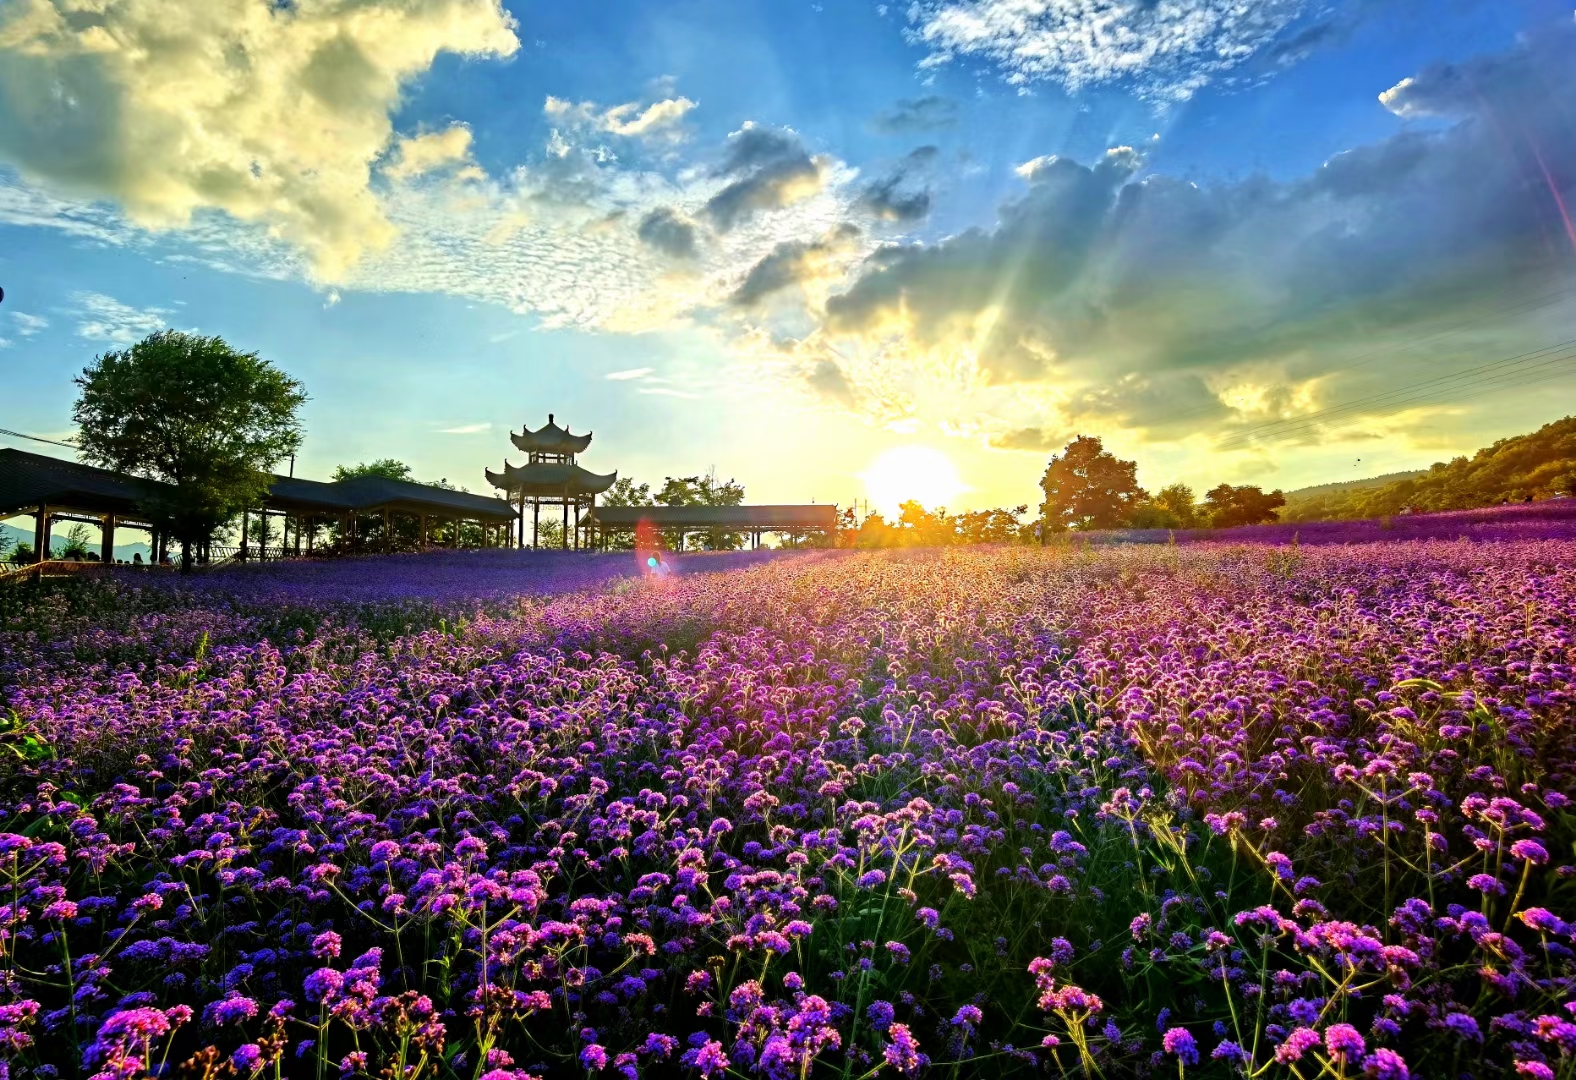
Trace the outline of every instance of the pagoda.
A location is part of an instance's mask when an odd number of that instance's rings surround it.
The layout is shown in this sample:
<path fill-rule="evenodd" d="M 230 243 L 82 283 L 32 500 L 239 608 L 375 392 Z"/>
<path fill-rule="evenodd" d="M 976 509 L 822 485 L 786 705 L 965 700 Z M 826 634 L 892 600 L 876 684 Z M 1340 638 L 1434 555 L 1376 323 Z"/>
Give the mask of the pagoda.
<path fill-rule="evenodd" d="M 581 524 L 583 512 L 595 505 L 595 497 L 608 489 L 617 480 L 617 472 L 597 475 L 576 464 L 575 457 L 586 450 L 592 440 L 592 432 L 573 436 L 567 429 L 556 426 L 554 414 L 549 414 L 547 425 L 534 431 L 523 425 L 520 433 L 510 432 L 510 440 L 516 448 L 527 455 L 527 464 L 516 468 L 505 460 L 502 473 L 485 470 L 486 479 L 495 487 L 504 490 L 519 509 L 520 546 L 524 546 L 525 505 L 532 505 L 532 547 L 538 547 L 541 509 L 543 505 L 563 507 L 562 547 L 569 549 L 571 541 L 571 507 L 574 513 L 573 544 L 576 549 L 581 548 Z"/>

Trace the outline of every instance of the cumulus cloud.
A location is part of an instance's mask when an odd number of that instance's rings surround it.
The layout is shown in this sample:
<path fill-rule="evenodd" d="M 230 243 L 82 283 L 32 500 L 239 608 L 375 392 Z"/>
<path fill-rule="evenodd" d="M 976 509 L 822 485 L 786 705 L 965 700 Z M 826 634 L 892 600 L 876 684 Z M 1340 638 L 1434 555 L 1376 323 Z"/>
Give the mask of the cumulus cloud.
<path fill-rule="evenodd" d="M 457 169 L 460 177 L 470 179 L 481 179 L 484 175 L 471 159 L 472 132 L 466 124 L 454 124 L 442 130 L 398 137 L 388 164 L 383 168 L 384 175 L 394 180 L 405 180 L 442 170 Z"/>
<path fill-rule="evenodd" d="M 697 255 L 697 229 L 695 223 L 671 207 L 654 208 L 641 218 L 637 231 L 638 238 L 648 245 L 674 258 L 689 259 Z"/>
<path fill-rule="evenodd" d="M 1139 154 L 1121 147 L 1090 163 L 1051 155 L 1022 165 L 1023 192 L 1002 205 L 997 222 L 931 243 L 887 244 L 869 253 L 847 288 L 827 299 L 819 332 L 853 360 L 842 369 L 854 386 L 927 378 L 937 407 L 996 413 L 996 444 L 1041 449 L 1027 429 L 1060 431 L 1079 420 L 1169 437 L 1296 415 L 1484 361 L 1483 350 L 1569 336 L 1576 316 L 1558 297 L 1568 295 L 1576 238 L 1564 209 L 1576 204 L 1576 148 L 1561 104 L 1576 98 L 1576 30 L 1562 29 L 1531 37 L 1506 53 L 1422 71 L 1383 94 L 1384 104 L 1399 116 L 1442 119 L 1336 155 L 1305 177 L 1200 183 L 1145 171 Z M 1412 399 L 1394 399 L 1352 412 L 1353 417 L 1392 414 Z M 1470 329 L 1440 335 L 1468 316 Z"/>
<path fill-rule="evenodd" d="M 855 408 L 858 403 L 856 392 L 840 366 L 834 359 L 822 359 L 814 364 L 805 375 L 805 381 L 810 390 L 824 399 L 850 409 Z"/>
<path fill-rule="evenodd" d="M 682 120 L 698 103 L 683 96 L 654 101 L 643 106 L 638 100 L 605 108 L 591 101 L 573 102 L 548 95 L 544 105 L 544 115 L 567 128 L 588 132 L 612 134 L 628 138 L 679 140 L 683 137 Z"/>
<path fill-rule="evenodd" d="M 927 95 L 919 98 L 901 99 L 889 108 L 876 115 L 871 122 L 871 127 L 878 133 L 888 135 L 909 135 L 956 127 L 960 111 L 957 101 L 938 95 Z"/>
<path fill-rule="evenodd" d="M 77 319 L 77 334 L 85 339 L 121 345 L 129 345 L 154 332 L 165 329 L 169 326 L 168 318 L 173 312 L 168 309 L 155 307 L 138 309 L 105 294 L 88 291 L 80 291 L 73 294 L 73 314 Z"/>
<path fill-rule="evenodd" d="M 923 64 L 936 67 L 960 56 L 978 57 L 995 63 L 1013 85 L 1052 80 L 1075 92 L 1092 84 L 1130 82 L 1142 95 L 1161 100 L 1184 100 L 1213 79 L 1244 62 L 1294 23 L 1305 8 L 1304 0 L 1170 0 L 1109 0 L 1095 5 L 1084 0 L 918 0 L 908 8 L 909 39 L 931 50 Z"/>
<path fill-rule="evenodd" d="M 928 214 L 931 206 L 931 193 L 924 183 L 924 176 L 939 155 L 938 147 L 926 145 L 918 148 L 908 154 L 888 173 L 867 186 L 860 197 L 860 207 L 881 221 L 892 223 L 906 223 L 920 220 Z"/>
<path fill-rule="evenodd" d="M 202 211 L 221 211 L 241 221 L 254 222 L 307 253 L 318 276 L 341 279 L 366 251 L 387 246 L 394 232 L 370 186 L 372 165 L 388 150 L 393 133 L 390 117 L 409 81 L 429 69 L 439 52 L 507 57 L 519 47 L 501 0 L 317 0 L 313 3 L 270 4 L 247 0 L 96 0 L 92 3 L 15 0 L 0 9 L 0 158 L 34 183 L 78 197 L 113 200 L 139 226 L 158 229 L 187 225 Z"/>
<path fill-rule="evenodd" d="M 814 240 L 791 240 L 782 242 L 752 267 L 728 299 L 731 304 L 741 307 L 753 306 L 772 294 L 790 287 L 833 276 L 841 276 L 843 268 L 839 263 L 839 256 L 849 253 L 862 232 L 857 226 L 846 223 Z"/>
<path fill-rule="evenodd" d="M 757 212 L 784 208 L 812 197 L 822 190 L 826 180 L 826 159 L 811 157 L 796 132 L 786 128 L 774 129 L 747 123 L 729 137 L 728 153 L 718 172 L 733 179 L 705 203 L 704 213 L 719 231 L 726 232 L 745 218 Z"/>

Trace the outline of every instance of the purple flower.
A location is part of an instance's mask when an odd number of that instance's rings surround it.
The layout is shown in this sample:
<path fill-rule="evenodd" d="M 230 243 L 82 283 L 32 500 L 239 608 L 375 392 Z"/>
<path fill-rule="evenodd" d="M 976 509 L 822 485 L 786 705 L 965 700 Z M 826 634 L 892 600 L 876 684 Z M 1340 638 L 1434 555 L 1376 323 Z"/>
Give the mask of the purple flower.
<path fill-rule="evenodd" d="M 1176 1056 L 1180 1062 L 1186 1065 L 1197 1065 L 1199 1058 L 1197 1044 L 1191 1033 L 1180 1027 L 1173 1027 L 1166 1031 L 1162 1039 L 1162 1044 L 1166 1053 Z"/>
<path fill-rule="evenodd" d="M 1387 1048 L 1378 1048 L 1371 1054 L 1364 1058 L 1362 1062 L 1365 1074 L 1373 1080 L 1410 1080 L 1410 1073 L 1404 1058 L 1395 1051 Z"/>
<path fill-rule="evenodd" d="M 724 1073 L 731 1063 L 720 1042 L 711 1039 L 698 1049 L 694 1061 L 694 1067 L 698 1070 L 701 1077 L 706 1078 Z"/>
<path fill-rule="evenodd" d="M 231 1054 L 231 1063 L 240 1074 L 247 1075 L 261 1068 L 263 1055 L 261 1048 L 255 1043 L 244 1043 Z"/>
<path fill-rule="evenodd" d="M 1365 1041 L 1356 1028 L 1347 1023 L 1331 1024 L 1325 1031 L 1324 1041 L 1327 1052 L 1338 1062 L 1356 1063 L 1365 1052 Z"/>
<path fill-rule="evenodd" d="M 1511 857 L 1541 866 L 1549 861 L 1549 854 L 1543 845 L 1534 839 L 1522 839 L 1513 843 L 1510 848 Z"/>
<path fill-rule="evenodd" d="M 1280 1064 L 1289 1064 L 1299 1061 L 1307 1051 L 1320 1044 L 1321 1040 L 1317 1032 L 1307 1027 L 1299 1027 L 1290 1032 L 1275 1050 L 1274 1058 Z"/>
<path fill-rule="evenodd" d="M 1460 1012 L 1451 1012 L 1446 1015 L 1443 1020 L 1444 1027 L 1464 1039 L 1476 1042 L 1482 1042 L 1482 1034 L 1476 1019 L 1468 1014 Z"/>
<path fill-rule="evenodd" d="M 259 1004 L 253 999 L 232 993 L 224 999 L 210 1003 L 204 1011 L 204 1021 L 213 1026 L 220 1026 L 241 1023 L 256 1016 L 259 1011 Z"/>
<path fill-rule="evenodd" d="M 887 1029 L 893 1022 L 895 1015 L 895 1009 L 889 1002 L 882 1000 L 877 1000 L 867 1008 L 866 1015 L 873 1029 L 879 1032 Z"/>
<path fill-rule="evenodd" d="M 888 1030 L 888 1035 L 891 1041 L 884 1049 L 883 1054 L 886 1063 L 900 1075 L 909 1076 L 917 1074 L 928 1062 L 928 1057 L 919 1051 L 919 1044 L 905 1024 L 893 1023 Z"/>
<path fill-rule="evenodd" d="M 340 935 L 333 931 L 325 931 L 314 938 L 311 944 L 311 954 L 319 959 L 340 957 L 342 942 Z"/>
<path fill-rule="evenodd" d="M 579 1061 L 585 1069 L 593 1071 L 600 1071 L 606 1068 L 609 1058 L 607 1050 L 599 1044 L 591 1043 L 582 1049 L 579 1055 Z"/>

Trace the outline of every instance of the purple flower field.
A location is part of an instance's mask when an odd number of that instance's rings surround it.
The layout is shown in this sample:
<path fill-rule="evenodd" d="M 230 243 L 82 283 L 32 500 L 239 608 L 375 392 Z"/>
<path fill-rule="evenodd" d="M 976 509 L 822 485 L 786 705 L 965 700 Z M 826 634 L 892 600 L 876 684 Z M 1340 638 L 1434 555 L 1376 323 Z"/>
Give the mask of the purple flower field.
<path fill-rule="evenodd" d="M 1571 1077 L 1576 1074 L 1576 738 L 1576 529 L 1507 516 L 1492 543 L 1407 538 L 1358 545 L 1253 543 L 836 552 L 681 562 L 671 577 L 629 576 L 630 557 L 524 561 L 511 553 L 262 567 L 196 579 L 47 582 L 0 593 L 0 756 L 0 1058 L 9 1077 L 808 1077 L 812 1076 Z"/>

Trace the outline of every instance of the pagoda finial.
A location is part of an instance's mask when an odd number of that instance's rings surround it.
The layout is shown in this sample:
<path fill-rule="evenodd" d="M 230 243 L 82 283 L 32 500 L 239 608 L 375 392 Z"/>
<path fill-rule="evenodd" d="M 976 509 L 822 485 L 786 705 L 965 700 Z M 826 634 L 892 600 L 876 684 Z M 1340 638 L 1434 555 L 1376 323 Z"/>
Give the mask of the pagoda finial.
<path fill-rule="evenodd" d="M 549 423 L 550 425 L 554 423 L 554 414 L 549 412 Z"/>

